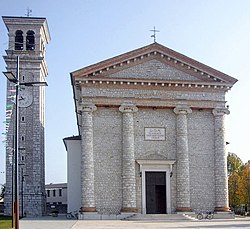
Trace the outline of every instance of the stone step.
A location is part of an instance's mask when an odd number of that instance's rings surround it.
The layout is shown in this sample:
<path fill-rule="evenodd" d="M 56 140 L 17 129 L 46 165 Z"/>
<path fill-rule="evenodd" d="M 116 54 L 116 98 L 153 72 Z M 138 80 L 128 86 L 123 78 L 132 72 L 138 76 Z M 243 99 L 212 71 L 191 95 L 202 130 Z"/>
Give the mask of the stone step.
<path fill-rule="evenodd" d="M 181 220 L 191 220 L 193 219 L 185 214 L 134 214 L 136 215 L 127 218 L 126 220 L 131 220 L 131 221 L 135 220 L 148 221 L 160 220 L 165 221 L 165 220 L 167 221 L 176 220 L 174 221 Z"/>

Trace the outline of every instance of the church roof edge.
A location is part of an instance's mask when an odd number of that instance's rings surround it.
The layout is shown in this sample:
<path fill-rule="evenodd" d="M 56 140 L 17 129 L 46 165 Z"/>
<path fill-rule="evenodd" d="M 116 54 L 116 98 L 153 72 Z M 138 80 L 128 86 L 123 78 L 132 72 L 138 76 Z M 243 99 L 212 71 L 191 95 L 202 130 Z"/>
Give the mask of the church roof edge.
<path fill-rule="evenodd" d="M 224 73 L 206 65 L 191 58 L 187 56 L 173 50 L 156 42 L 155 42 L 148 45 L 119 55 L 105 60 L 74 71 L 70 74 L 73 76 L 84 76 L 92 74 L 98 71 L 102 71 L 102 69 L 106 69 L 123 62 L 129 61 L 128 62 L 134 58 L 141 56 L 146 55 L 152 52 L 158 52 L 165 56 L 176 60 L 177 61 L 199 70 L 208 74 L 222 79 L 227 82 L 231 84 L 235 84 L 238 80 Z"/>
<path fill-rule="evenodd" d="M 79 135 L 75 136 L 72 136 L 63 138 L 63 140 L 81 140 L 81 136 Z"/>
<path fill-rule="evenodd" d="M 77 140 L 81 140 L 81 136 L 79 135 L 75 136 L 72 136 L 63 138 L 63 139 L 64 144 L 67 152 L 68 148 L 67 150 L 67 145 L 66 141 Z"/>

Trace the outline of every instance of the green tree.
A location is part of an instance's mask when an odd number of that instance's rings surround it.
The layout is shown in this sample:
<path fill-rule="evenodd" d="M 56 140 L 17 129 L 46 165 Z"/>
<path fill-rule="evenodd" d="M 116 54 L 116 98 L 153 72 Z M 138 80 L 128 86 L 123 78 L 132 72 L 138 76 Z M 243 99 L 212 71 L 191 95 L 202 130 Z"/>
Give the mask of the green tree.
<path fill-rule="evenodd" d="M 239 173 L 241 171 L 242 167 L 244 164 L 240 158 L 234 153 L 229 153 L 227 158 L 227 162 L 228 174 L 229 176 L 233 174 L 234 173 Z"/>

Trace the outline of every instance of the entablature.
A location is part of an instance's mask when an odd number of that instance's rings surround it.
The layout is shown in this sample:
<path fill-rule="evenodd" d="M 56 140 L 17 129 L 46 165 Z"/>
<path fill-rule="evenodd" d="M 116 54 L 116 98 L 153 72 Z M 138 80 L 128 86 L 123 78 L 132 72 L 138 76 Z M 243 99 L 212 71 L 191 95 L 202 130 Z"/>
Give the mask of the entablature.
<path fill-rule="evenodd" d="M 225 92 L 231 89 L 232 85 L 231 84 L 219 83 L 206 82 L 192 81 L 176 81 L 158 80 L 152 79 L 154 80 L 146 79 L 109 79 L 103 78 L 95 79 L 87 78 L 83 78 L 81 79 L 76 79 L 75 82 L 76 87 L 80 88 L 81 87 L 85 87 L 89 85 L 94 86 L 98 85 L 103 87 L 107 87 L 110 85 L 115 86 L 138 87 L 142 87 L 142 85 L 145 89 L 149 85 L 151 90 L 153 88 L 151 87 L 156 87 L 164 89 L 169 88 L 178 88 L 199 89 L 204 89 L 213 90 L 213 89 L 225 91 Z"/>

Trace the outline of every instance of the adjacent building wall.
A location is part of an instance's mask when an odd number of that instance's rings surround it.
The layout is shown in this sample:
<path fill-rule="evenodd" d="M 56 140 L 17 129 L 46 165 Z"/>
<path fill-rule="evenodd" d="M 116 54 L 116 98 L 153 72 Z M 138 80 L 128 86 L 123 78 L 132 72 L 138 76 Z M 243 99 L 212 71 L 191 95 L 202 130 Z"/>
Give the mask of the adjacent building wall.
<path fill-rule="evenodd" d="M 46 207 L 47 213 L 48 214 L 49 214 L 55 211 L 56 211 L 59 213 L 67 213 L 67 183 L 57 183 L 55 184 L 52 183 L 45 185 L 46 193 L 46 203 L 47 209 Z"/>
<path fill-rule="evenodd" d="M 68 186 L 67 195 L 68 207 L 67 212 L 70 212 L 79 211 L 79 210 L 81 206 L 81 141 L 78 136 L 77 137 L 73 137 L 65 138 L 64 141 L 67 151 L 67 180 Z"/>

